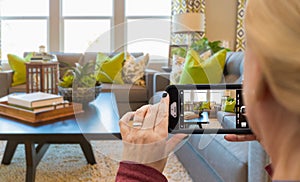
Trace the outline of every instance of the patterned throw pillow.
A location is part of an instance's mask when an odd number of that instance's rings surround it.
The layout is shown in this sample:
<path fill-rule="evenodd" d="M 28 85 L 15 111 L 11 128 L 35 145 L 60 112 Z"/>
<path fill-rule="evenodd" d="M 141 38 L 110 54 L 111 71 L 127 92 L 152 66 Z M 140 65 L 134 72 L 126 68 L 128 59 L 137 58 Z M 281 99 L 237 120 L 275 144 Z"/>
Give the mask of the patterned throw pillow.
<path fill-rule="evenodd" d="M 170 74 L 170 80 L 171 84 L 179 84 L 181 74 L 184 66 L 185 58 L 175 55 L 173 56 L 172 65 L 172 70 Z"/>
<path fill-rule="evenodd" d="M 125 61 L 124 63 L 122 72 L 123 74 L 123 79 L 125 83 L 133 84 L 143 86 L 145 86 L 144 73 L 149 60 L 149 54 L 136 58 L 127 52 Z"/>

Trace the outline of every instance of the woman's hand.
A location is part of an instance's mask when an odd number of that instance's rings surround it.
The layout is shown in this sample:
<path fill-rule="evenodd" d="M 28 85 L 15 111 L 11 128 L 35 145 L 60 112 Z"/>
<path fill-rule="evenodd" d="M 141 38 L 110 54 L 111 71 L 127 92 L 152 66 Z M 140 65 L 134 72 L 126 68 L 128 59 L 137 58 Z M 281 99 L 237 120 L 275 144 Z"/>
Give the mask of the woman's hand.
<path fill-rule="evenodd" d="M 167 159 L 169 153 L 175 148 L 177 144 L 181 142 L 187 135 L 183 134 L 178 134 L 167 140 L 168 136 L 168 124 L 169 102 L 169 97 L 166 92 L 160 102 L 154 105 L 146 105 L 142 107 L 135 112 L 130 112 L 124 115 L 121 119 L 119 123 L 124 147 L 123 152 L 123 161 L 130 161 L 144 164 L 154 168 L 161 172 L 162 172 L 165 166 Z"/>
<path fill-rule="evenodd" d="M 251 141 L 258 140 L 256 136 L 254 134 L 242 135 L 230 134 L 225 135 L 224 137 L 227 141 L 236 142 L 240 142 Z"/>

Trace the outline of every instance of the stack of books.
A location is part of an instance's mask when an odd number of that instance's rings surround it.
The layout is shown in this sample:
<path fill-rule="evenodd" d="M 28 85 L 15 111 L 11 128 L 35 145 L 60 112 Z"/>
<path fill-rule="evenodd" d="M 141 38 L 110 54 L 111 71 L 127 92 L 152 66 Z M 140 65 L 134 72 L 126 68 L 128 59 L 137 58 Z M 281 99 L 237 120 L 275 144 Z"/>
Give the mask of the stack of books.
<path fill-rule="evenodd" d="M 52 61 L 57 61 L 57 59 L 55 55 L 49 54 L 44 52 L 38 53 L 34 52 L 33 55 L 30 60 L 32 61 L 30 62 L 37 62 Z"/>
<path fill-rule="evenodd" d="M 52 110 L 65 107 L 69 105 L 69 101 L 64 101 L 63 97 L 59 95 L 52 94 L 40 92 L 35 92 L 33 93 L 13 95 L 9 95 L 7 99 L 8 104 L 15 107 L 24 109 L 32 111 L 36 113 L 37 112 L 49 111 Z"/>

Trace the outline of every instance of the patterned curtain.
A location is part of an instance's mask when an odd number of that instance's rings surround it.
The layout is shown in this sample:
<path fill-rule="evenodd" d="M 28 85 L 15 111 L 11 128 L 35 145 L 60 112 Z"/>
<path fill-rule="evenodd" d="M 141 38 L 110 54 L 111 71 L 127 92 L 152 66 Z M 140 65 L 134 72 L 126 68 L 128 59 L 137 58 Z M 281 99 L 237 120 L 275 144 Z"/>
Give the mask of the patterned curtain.
<path fill-rule="evenodd" d="M 244 51 L 245 49 L 245 36 L 244 21 L 246 5 L 247 0 L 238 0 L 238 6 L 237 17 L 237 21 L 236 44 L 236 50 L 234 51 Z"/>
<path fill-rule="evenodd" d="M 201 13 L 205 15 L 205 0 L 172 0 L 172 16 L 176 14 L 189 13 L 187 12 Z M 187 34 L 176 34 L 172 33 L 171 36 L 171 44 L 178 45 L 182 45 L 186 44 L 187 40 Z M 205 36 L 205 32 L 201 32 L 203 33 L 196 33 L 194 36 L 194 40 L 197 40 L 204 37 Z"/>
<path fill-rule="evenodd" d="M 0 19 L 0 60 L 2 60 L 2 40 L 1 36 L 2 32 L 1 33 L 2 29 L 1 31 L 2 23 L 2 22 Z M 0 14 L 0 16 L 1 16 L 1 15 Z"/>

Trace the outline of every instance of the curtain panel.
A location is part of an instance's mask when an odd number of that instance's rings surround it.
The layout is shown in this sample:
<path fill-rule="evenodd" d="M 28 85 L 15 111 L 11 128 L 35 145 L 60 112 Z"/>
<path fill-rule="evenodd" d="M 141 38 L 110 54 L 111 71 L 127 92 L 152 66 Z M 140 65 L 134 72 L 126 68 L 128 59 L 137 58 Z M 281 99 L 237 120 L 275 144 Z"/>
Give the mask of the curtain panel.
<path fill-rule="evenodd" d="M 246 7 L 247 0 L 238 0 L 237 15 L 237 20 L 236 37 L 236 44 L 235 51 L 245 51 L 245 33 L 244 22 Z"/>
<path fill-rule="evenodd" d="M 205 15 L 205 0 L 172 0 L 172 15 L 191 12 L 201 13 Z M 237 21 L 236 34 L 236 38 L 235 51 L 244 51 L 245 49 L 245 36 L 244 21 L 246 6 L 247 0 L 236 0 L 238 1 L 237 8 Z M 171 44 L 178 45 L 182 45 L 186 44 L 187 40 L 187 34 L 176 34 L 172 33 L 171 36 Z M 197 40 L 202 38 L 205 37 L 205 32 L 201 33 L 197 33 L 193 36 L 195 36 L 194 40 Z"/>
<path fill-rule="evenodd" d="M 171 5 L 172 11 L 172 16 L 178 14 L 193 12 L 194 13 L 201 13 L 205 15 L 205 0 L 172 0 L 172 7 Z M 171 33 L 171 44 L 176 45 L 185 45 L 187 42 L 188 35 L 186 34 L 179 34 Z M 205 32 L 201 32 L 203 33 L 195 33 L 194 36 L 193 40 L 195 41 L 200 39 L 204 37 L 205 36 Z"/>

